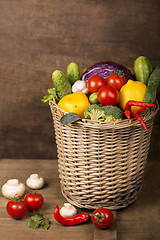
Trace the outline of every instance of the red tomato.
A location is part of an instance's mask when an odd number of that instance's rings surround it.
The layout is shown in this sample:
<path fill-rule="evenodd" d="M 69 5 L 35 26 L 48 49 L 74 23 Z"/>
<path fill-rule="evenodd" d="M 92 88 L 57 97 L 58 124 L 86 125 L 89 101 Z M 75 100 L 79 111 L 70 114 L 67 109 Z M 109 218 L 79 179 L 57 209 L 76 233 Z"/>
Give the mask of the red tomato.
<path fill-rule="evenodd" d="M 37 211 L 42 207 L 44 200 L 41 194 L 39 194 L 36 192 L 32 193 L 29 193 L 25 195 L 24 200 L 28 209 L 29 210 L 33 211 Z"/>
<path fill-rule="evenodd" d="M 114 87 L 106 85 L 106 86 L 101 87 L 98 92 L 97 96 L 99 103 L 101 103 L 103 105 L 113 105 L 113 106 L 117 104 L 119 100 L 119 93 Z"/>
<path fill-rule="evenodd" d="M 87 87 L 90 93 L 98 92 L 98 91 L 101 87 L 106 85 L 106 82 L 104 78 L 100 76 L 96 75 L 94 75 L 90 77 L 87 82 Z"/>
<path fill-rule="evenodd" d="M 113 221 L 113 216 L 112 212 L 108 209 L 104 208 L 101 208 L 97 209 L 94 211 L 92 216 L 91 219 L 94 225 L 98 227 L 99 228 L 104 229 L 108 228 L 112 225 Z"/>
<path fill-rule="evenodd" d="M 107 79 L 107 85 L 114 87 L 119 91 L 123 85 L 127 82 L 127 80 L 124 75 L 118 75 L 118 73 L 116 74 L 117 73 L 113 73 L 109 75 Z"/>
<path fill-rule="evenodd" d="M 9 215 L 16 219 L 20 219 L 23 218 L 27 211 L 27 207 L 24 201 L 14 198 L 14 199 L 9 201 L 6 207 L 7 211 Z"/>

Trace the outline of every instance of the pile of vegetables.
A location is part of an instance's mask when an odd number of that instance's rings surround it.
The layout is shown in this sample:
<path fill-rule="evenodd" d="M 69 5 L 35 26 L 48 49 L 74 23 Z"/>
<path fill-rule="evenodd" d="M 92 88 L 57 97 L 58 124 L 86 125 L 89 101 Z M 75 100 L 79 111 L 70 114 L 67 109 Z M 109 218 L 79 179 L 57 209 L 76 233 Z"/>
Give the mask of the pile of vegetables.
<path fill-rule="evenodd" d="M 36 192 L 27 193 L 24 198 L 25 199 L 20 199 L 22 198 L 18 196 L 10 199 L 7 204 L 6 207 L 7 213 L 13 218 L 17 220 L 25 217 L 28 211 L 33 212 L 34 215 L 32 216 L 31 217 L 28 222 L 27 225 L 29 228 L 37 229 L 37 228 L 41 227 L 45 230 L 47 230 L 50 226 L 50 221 L 48 218 L 44 218 L 43 214 L 39 209 L 43 206 L 44 200 L 43 196 L 35 191 Z"/>
<path fill-rule="evenodd" d="M 24 197 L 23 196 L 26 190 L 24 184 L 20 183 L 18 179 L 9 179 L 7 183 L 3 185 L 2 189 L 2 193 L 5 197 L 9 199 L 6 206 L 6 210 L 9 216 L 16 220 L 20 220 L 26 216 L 28 211 L 33 213 L 27 223 L 28 228 L 37 229 L 41 227 L 42 229 L 47 230 L 50 228 L 51 222 L 49 218 L 45 218 L 41 210 L 44 204 L 44 197 L 39 193 L 35 190 L 31 192 L 26 193 Z M 101 229 L 107 229 L 112 225 L 113 221 L 113 213 L 109 209 L 105 208 L 99 208 L 93 211 L 93 213 L 77 213 L 77 209 L 69 203 L 64 203 L 63 207 L 59 208 L 57 204 L 53 211 L 54 220 L 60 224 L 67 226 L 74 226 L 78 225 L 82 223 L 87 223 L 91 220 L 92 223 L 97 227 Z M 42 188 L 44 183 L 44 179 L 38 176 L 38 174 L 33 174 L 27 179 L 26 183 L 29 188 L 34 189 L 37 185 L 37 189 Z"/>
<path fill-rule="evenodd" d="M 30 189 L 35 190 L 30 192 L 25 194 L 26 189 L 25 184 L 21 183 L 18 179 L 9 179 L 2 187 L 1 192 L 2 190 L 2 195 L 10 201 L 7 202 L 6 209 L 8 215 L 17 220 L 21 219 L 25 217 L 28 211 L 33 212 L 34 215 L 30 217 L 29 222 L 28 220 L 27 226 L 30 228 L 36 229 L 40 227 L 41 227 L 45 230 L 47 230 L 50 226 L 50 221 L 49 219 L 44 217 L 42 212 L 40 211 L 39 211 L 42 207 L 44 203 L 44 199 L 42 195 L 36 191 L 44 186 L 44 179 L 37 174 L 31 174 L 29 178 L 26 180 L 26 184 Z M 25 195 L 23 198 L 24 193 Z"/>
<path fill-rule="evenodd" d="M 65 74 L 59 70 L 55 70 L 52 74 L 53 85 L 54 87 L 48 90 L 49 95 L 44 96 L 42 100 L 44 102 L 50 101 L 54 98 L 59 107 L 69 114 L 64 115 L 61 120 L 61 124 L 66 124 L 81 120 L 84 118 L 103 122 L 120 121 L 126 118 L 137 118 L 147 131 L 147 127 L 140 115 L 148 108 L 155 107 L 156 92 L 160 81 L 160 67 L 158 66 L 154 67 L 150 60 L 144 56 L 139 56 L 134 63 L 134 75 L 132 75 L 131 71 L 124 66 L 110 61 L 100 62 L 93 65 L 86 69 L 84 73 L 80 74 L 80 70 L 77 64 L 72 62 L 67 66 Z"/>

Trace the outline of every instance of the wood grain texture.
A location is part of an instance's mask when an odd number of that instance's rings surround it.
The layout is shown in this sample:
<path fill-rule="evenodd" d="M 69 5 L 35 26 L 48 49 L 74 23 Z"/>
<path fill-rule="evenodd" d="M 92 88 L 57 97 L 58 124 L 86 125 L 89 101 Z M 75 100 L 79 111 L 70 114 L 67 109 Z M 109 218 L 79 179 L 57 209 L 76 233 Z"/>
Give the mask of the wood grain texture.
<path fill-rule="evenodd" d="M 98 1 L 84 0 L 79 1 L 55 0 L 37 1 L 39 0 L 24 1 L 16 0 L 12 1 L 8 0 L 0 0 L 0 67 L 1 65 L 0 75 L 0 157 L 7 158 L 45 158 L 52 159 L 56 157 L 56 149 L 54 133 L 50 111 L 48 105 L 41 102 L 42 96 L 46 94 L 46 90 L 52 86 L 51 75 L 54 69 L 60 69 L 64 71 L 67 65 L 72 61 L 78 62 L 81 70 L 101 60 L 111 60 L 124 64 L 133 71 L 133 63 L 136 57 L 140 55 L 144 55 L 150 58 L 154 65 L 160 64 L 159 56 L 160 52 L 159 48 L 160 38 L 159 24 L 160 20 L 160 4 L 159 0 L 138 0 L 134 1 L 128 0 L 115 1 L 111 0 L 106 1 L 102 0 Z M 159 149 L 156 144 L 155 152 L 159 153 Z"/>
<path fill-rule="evenodd" d="M 66 240 L 70 239 L 97 240 L 153 240 L 160 240 L 159 224 L 160 220 L 160 191 L 159 193 L 160 183 L 159 179 L 160 171 L 160 163 L 157 161 L 149 161 L 146 171 L 143 188 L 138 200 L 126 208 L 117 211 L 113 211 L 114 219 L 113 225 L 109 229 L 105 230 L 98 229 L 90 222 L 76 226 L 66 227 L 56 222 L 53 217 L 53 210 L 57 203 L 61 207 L 66 201 L 61 192 L 58 174 L 57 161 L 55 160 L 22 159 L 19 161 L 16 159 L 0 159 L 0 188 L 9 178 L 17 178 L 25 184 L 26 179 L 33 173 L 37 173 L 45 178 L 45 185 L 39 192 L 44 196 L 44 204 L 41 210 L 46 218 L 49 218 L 51 222 L 50 228 L 46 231 L 40 228 L 35 230 L 27 227 L 27 222 L 32 215 L 29 211 L 24 218 L 20 220 L 11 219 L 6 211 L 6 205 L 8 200 L 3 197 L 0 191 L 0 233 L 4 240 L 13 239 L 22 239 L 26 240 L 31 239 L 45 239 L 49 240 L 53 239 Z M 79 213 L 86 212 L 91 213 L 91 210 L 77 208 Z M 27 187 L 26 189 L 26 193 L 30 191 Z"/>
<path fill-rule="evenodd" d="M 149 239 L 160 240 L 160 233 L 159 229 L 160 221 L 160 190 L 159 192 L 160 182 L 159 178 L 160 172 L 160 162 L 153 162 L 149 161 L 147 167 L 145 175 L 143 188 L 140 196 L 138 200 L 132 205 L 125 209 L 121 211 L 121 210 L 117 212 L 117 224 L 118 240 L 151 240 Z"/>

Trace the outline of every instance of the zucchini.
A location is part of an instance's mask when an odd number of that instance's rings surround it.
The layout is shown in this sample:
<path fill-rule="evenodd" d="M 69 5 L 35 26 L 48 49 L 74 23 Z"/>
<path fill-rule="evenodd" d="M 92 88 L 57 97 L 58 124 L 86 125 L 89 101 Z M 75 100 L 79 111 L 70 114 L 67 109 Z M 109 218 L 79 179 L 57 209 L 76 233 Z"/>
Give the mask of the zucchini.
<path fill-rule="evenodd" d="M 148 80 L 148 82 L 146 90 L 144 97 L 143 102 L 153 103 L 155 101 L 156 97 L 157 88 L 158 88 L 160 80 L 160 67 L 158 66 L 156 66 L 153 71 Z"/>
<path fill-rule="evenodd" d="M 153 70 L 153 67 L 151 62 L 148 58 L 144 56 L 141 56 L 137 58 L 134 63 L 134 71 L 136 80 L 141 82 L 145 84 L 146 86 L 148 82 L 148 79 Z"/>

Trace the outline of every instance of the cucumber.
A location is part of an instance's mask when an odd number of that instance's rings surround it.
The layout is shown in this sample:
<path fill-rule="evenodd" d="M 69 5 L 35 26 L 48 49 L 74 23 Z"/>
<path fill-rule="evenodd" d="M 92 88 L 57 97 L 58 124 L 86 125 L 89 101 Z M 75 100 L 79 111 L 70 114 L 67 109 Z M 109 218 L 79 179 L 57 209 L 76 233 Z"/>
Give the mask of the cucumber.
<path fill-rule="evenodd" d="M 158 88 L 160 80 L 160 67 L 158 66 L 156 66 L 150 76 L 148 80 L 148 83 L 144 97 L 143 102 L 153 103 L 155 101 L 156 97 L 157 88 Z"/>
<path fill-rule="evenodd" d="M 136 80 L 137 80 L 145 84 L 146 86 L 148 82 L 148 79 L 153 70 L 153 67 L 151 62 L 148 58 L 144 56 L 141 56 L 137 58 L 134 63 L 134 71 Z"/>
<path fill-rule="evenodd" d="M 59 70 L 55 70 L 52 74 L 52 78 L 54 87 L 56 89 L 56 93 L 59 99 L 63 98 L 66 95 L 70 94 L 72 92 L 71 85 L 69 81 L 66 77 L 64 73 L 63 72 Z"/>
<path fill-rule="evenodd" d="M 71 62 L 67 67 L 66 72 L 66 76 L 68 79 L 71 85 L 72 85 L 78 80 L 80 80 L 80 72 L 79 68 L 77 64 L 73 62 Z"/>

